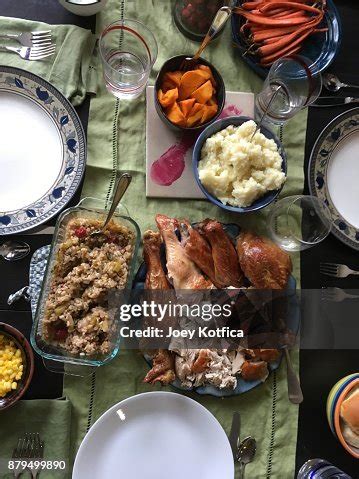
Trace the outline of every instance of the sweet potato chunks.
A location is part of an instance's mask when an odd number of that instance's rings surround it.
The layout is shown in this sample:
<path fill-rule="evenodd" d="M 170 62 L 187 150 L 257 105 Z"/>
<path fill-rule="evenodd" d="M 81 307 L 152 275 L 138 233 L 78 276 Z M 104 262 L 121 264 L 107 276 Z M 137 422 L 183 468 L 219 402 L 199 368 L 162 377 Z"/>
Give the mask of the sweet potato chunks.
<path fill-rule="evenodd" d="M 190 128 L 201 125 L 207 122 L 216 115 L 218 108 L 216 97 L 216 84 L 211 69 L 205 65 L 200 65 L 195 69 L 184 73 L 180 71 L 168 72 L 163 76 L 163 80 L 160 88 L 157 93 L 158 99 L 168 119 L 173 123 L 180 126 Z"/>
<path fill-rule="evenodd" d="M 161 88 L 158 93 L 158 98 L 160 103 L 163 108 L 167 108 L 175 103 L 178 97 L 178 88 L 174 88 L 175 89 L 167 90 L 166 94 L 165 92 L 164 94 Z"/>

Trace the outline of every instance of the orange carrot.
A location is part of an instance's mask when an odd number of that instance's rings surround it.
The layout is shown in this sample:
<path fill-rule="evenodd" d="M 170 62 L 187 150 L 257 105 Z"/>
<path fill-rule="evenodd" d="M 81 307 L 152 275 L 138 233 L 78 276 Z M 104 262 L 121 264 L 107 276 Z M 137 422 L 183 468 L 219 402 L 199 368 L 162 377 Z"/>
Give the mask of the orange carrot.
<path fill-rule="evenodd" d="M 267 25 L 275 27 L 286 26 L 299 25 L 304 23 L 307 21 L 307 17 L 303 20 L 301 17 L 297 18 L 277 18 L 266 17 L 265 15 L 261 15 L 257 14 L 255 15 L 240 8 L 236 7 L 233 10 L 233 12 L 243 16 L 248 20 L 256 24 L 263 25 Z"/>
<path fill-rule="evenodd" d="M 261 0 L 259 1 L 249 1 L 242 4 L 242 8 L 244 8 L 246 10 L 251 10 L 255 9 L 259 6 L 264 4 L 265 3 Z"/>
<path fill-rule="evenodd" d="M 259 48 L 258 51 L 259 54 L 264 57 L 284 48 L 289 45 L 294 48 L 297 44 L 302 42 L 304 38 L 305 38 L 311 33 L 321 20 L 316 19 L 309 22 L 305 25 L 298 29 L 292 33 L 285 35 L 279 39 L 275 42 L 272 42 Z"/>
<path fill-rule="evenodd" d="M 304 10 L 309 12 L 318 14 L 322 11 L 317 8 L 303 3 L 301 3 L 293 2 L 293 3 L 286 1 L 279 1 L 277 2 L 269 3 L 261 7 L 260 7 L 259 11 L 263 14 L 265 14 L 269 12 L 274 9 L 281 8 L 295 8 L 299 10 Z"/>
<path fill-rule="evenodd" d="M 284 56 L 287 56 L 295 54 L 299 52 L 301 48 L 301 46 L 298 46 L 288 51 L 284 54 L 281 52 L 277 52 L 277 54 L 272 56 L 270 59 L 263 57 L 260 62 L 261 65 L 265 67 L 269 67 L 271 65 L 278 59 Z"/>
<path fill-rule="evenodd" d="M 275 37 L 269 38 L 263 41 L 263 44 L 266 45 L 274 43 L 284 38 L 285 37 L 287 36 L 285 35 L 280 35 Z"/>
<path fill-rule="evenodd" d="M 299 28 L 296 26 L 289 26 L 291 27 L 276 28 L 257 31 L 254 32 L 252 36 L 254 42 L 257 43 L 265 40 L 271 38 L 281 35 L 284 35 L 295 31 Z"/>
<path fill-rule="evenodd" d="M 258 49 L 259 54 L 265 59 L 265 63 L 271 62 L 276 60 L 273 60 L 287 54 L 298 46 L 301 46 L 302 42 L 312 33 L 312 29 L 304 31 L 295 41 L 290 43 L 291 44 L 286 43 L 282 48 L 275 48 L 273 49 L 273 45 L 263 46 Z M 266 48 L 271 46 L 272 48 Z"/>

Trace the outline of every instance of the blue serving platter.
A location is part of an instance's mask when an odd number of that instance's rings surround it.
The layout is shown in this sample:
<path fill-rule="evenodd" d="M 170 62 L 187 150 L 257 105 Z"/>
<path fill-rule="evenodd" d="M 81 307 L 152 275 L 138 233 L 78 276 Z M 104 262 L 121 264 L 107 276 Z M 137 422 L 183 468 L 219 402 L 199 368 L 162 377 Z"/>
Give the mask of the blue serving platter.
<path fill-rule="evenodd" d="M 319 71 L 325 71 L 334 60 L 339 50 L 342 36 L 342 29 L 341 22 L 337 8 L 332 0 L 327 0 L 327 10 L 321 27 L 328 27 L 328 31 L 312 35 L 303 43 L 303 47 L 300 54 L 310 59 Z M 245 20 L 237 14 L 233 14 L 231 20 L 232 36 L 235 47 L 242 58 L 257 74 L 263 78 L 267 76 L 269 68 L 261 66 L 255 58 L 248 55 L 243 56 L 243 53 L 247 50 L 247 46 L 241 37 L 239 29 Z M 236 2 L 236 6 L 240 6 L 243 2 L 240 0 Z"/>
<path fill-rule="evenodd" d="M 201 395 L 209 395 L 219 397 L 225 397 L 239 395 L 251 390 L 263 383 L 259 380 L 253 381 L 246 381 L 239 377 L 238 378 L 236 389 L 220 389 L 211 385 L 189 388 L 183 387 L 178 379 L 171 384 L 175 389 L 186 392 L 195 392 Z M 300 324 L 300 308 L 296 292 L 296 281 L 294 277 L 290 276 L 287 288 L 288 292 L 288 302 L 287 327 L 295 336 L 298 333 Z M 133 283 L 133 288 L 139 290 L 143 290 L 147 271 L 146 264 L 143 262 L 140 266 Z M 242 229 L 237 224 L 231 223 L 229 224 L 223 224 L 224 229 L 231 238 L 236 239 Z M 282 356 L 278 361 L 268 364 L 269 371 L 272 372 L 278 369 L 281 363 Z M 162 245 L 161 256 L 162 262 L 165 268 L 166 257 L 164 245 Z M 146 355 L 143 356 L 150 367 L 152 367 L 151 359 Z"/>

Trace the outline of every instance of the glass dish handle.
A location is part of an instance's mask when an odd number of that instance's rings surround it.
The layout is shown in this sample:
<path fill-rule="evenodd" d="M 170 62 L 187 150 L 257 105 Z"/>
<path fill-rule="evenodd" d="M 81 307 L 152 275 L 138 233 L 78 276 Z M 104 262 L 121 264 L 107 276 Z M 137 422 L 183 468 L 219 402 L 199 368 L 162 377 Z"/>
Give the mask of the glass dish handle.
<path fill-rule="evenodd" d="M 88 366 L 64 363 L 60 361 L 56 361 L 44 358 L 42 358 L 44 366 L 47 370 L 54 373 L 58 373 L 72 376 L 83 377 L 87 377 L 91 375 L 97 368 L 94 366 Z"/>

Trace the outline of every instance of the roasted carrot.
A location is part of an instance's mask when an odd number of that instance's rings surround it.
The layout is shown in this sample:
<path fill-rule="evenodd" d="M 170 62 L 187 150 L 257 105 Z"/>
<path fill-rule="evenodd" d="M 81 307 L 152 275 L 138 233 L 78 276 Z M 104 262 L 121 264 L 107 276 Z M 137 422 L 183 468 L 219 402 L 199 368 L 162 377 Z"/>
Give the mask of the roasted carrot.
<path fill-rule="evenodd" d="M 305 39 L 311 33 L 321 20 L 320 18 L 316 18 L 305 25 L 299 28 L 295 31 L 282 37 L 275 42 L 272 42 L 259 48 L 258 53 L 263 57 L 271 54 L 288 46 L 295 47 L 298 43 L 303 41 L 303 34 Z"/>
<path fill-rule="evenodd" d="M 316 13 L 317 14 L 321 12 L 321 10 L 315 7 L 302 3 L 283 1 L 279 1 L 277 2 L 269 3 L 259 8 L 259 11 L 263 14 L 269 13 L 271 10 L 279 8 L 295 8 L 299 10 L 304 10 L 312 13 Z"/>
<path fill-rule="evenodd" d="M 299 17 L 304 15 L 303 12 L 299 11 L 293 11 L 291 10 L 284 13 L 274 15 L 273 17 L 278 18 L 284 17 L 289 18 Z"/>
<path fill-rule="evenodd" d="M 258 43 L 267 39 L 275 37 L 280 35 L 284 35 L 295 31 L 299 28 L 296 26 L 292 26 L 290 27 L 278 28 L 272 29 L 268 29 L 264 30 L 256 31 L 252 34 L 252 38 L 255 43 Z"/>
<path fill-rule="evenodd" d="M 278 52 L 277 54 L 272 56 L 270 60 L 267 59 L 269 58 L 264 57 L 261 59 L 260 64 L 265 67 L 269 67 L 275 61 L 283 56 L 287 56 L 293 55 L 299 52 L 301 48 L 301 46 L 298 46 L 293 49 L 288 51 L 285 55 L 282 54 L 282 52 Z"/>
<path fill-rule="evenodd" d="M 263 41 L 263 44 L 266 45 L 267 45 L 278 42 L 280 40 L 286 37 L 286 35 L 280 35 L 275 37 L 269 38 Z"/>
<path fill-rule="evenodd" d="M 265 3 L 261 0 L 262 1 L 249 1 L 242 4 L 242 8 L 243 8 L 246 10 L 252 10 L 258 8 L 259 6 L 264 4 Z"/>
<path fill-rule="evenodd" d="M 293 42 L 288 45 L 288 43 L 282 48 L 278 48 L 273 50 L 273 48 L 266 48 L 269 47 L 273 47 L 273 45 L 263 46 L 258 49 L 259 54 L 266 60 L 266 62 L 270 61 L 274 61 L 273 58 L 277 58 L 278 53 L 280 54 L 279 58 L 282 56 L 287 55 L 289 51 L 296 48 L 296 47 L 301 45 L 301 44 L 312 32 L 312 30 L 306 30 Z"/>
<path fill-rule="evenodd" d="M 290 18 L 274 18 L 268 17 L 264 15 L 254 15 L 251 13 L 240 8 L 237 7 L 232 11 L 243 16 L 250 21 L 256 24 L 263 25 L 267 25 L 275 27 L 298 25 L 303 24 L 307 19 L 306 17 Z"/>

